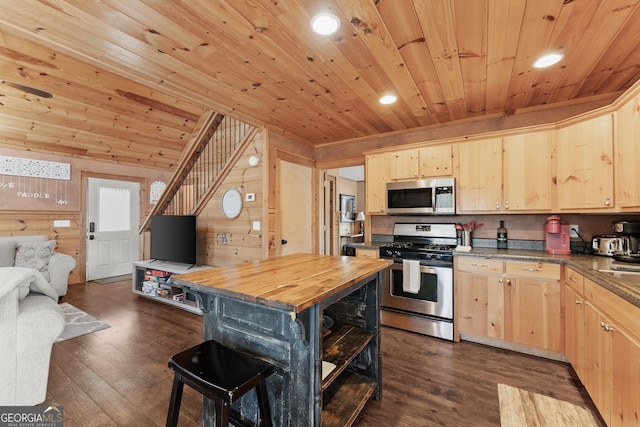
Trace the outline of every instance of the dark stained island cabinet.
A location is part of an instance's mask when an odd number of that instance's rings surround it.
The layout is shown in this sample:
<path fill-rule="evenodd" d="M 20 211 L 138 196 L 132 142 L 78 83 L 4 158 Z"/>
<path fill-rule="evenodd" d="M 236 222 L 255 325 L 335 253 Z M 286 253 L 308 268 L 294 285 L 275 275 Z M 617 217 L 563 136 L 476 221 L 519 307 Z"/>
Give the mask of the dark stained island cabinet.
<path fill-rule="evenodd" d="M 274 426 L 350 426 L 371 396 L 381 399 L 381 374 L 379 288 L 383 271 L 391 264 L 392 260 L 337 256 L 297 254 L 174 276 L 174 281 L 196 293 L 203 299 L 204 339 L 214 339 L 228 346 L 268 361 L 276 367 L 276 373 L 267 380 Z M 256 420 L 255 395 L 251 393 L 242 398 L 237 410 L 249 420 Z M 214 425 L 214 404 L 206 399 L 203 406 L 203 425 Z M 325 366 L 335 366 L 330 372 Z"/>

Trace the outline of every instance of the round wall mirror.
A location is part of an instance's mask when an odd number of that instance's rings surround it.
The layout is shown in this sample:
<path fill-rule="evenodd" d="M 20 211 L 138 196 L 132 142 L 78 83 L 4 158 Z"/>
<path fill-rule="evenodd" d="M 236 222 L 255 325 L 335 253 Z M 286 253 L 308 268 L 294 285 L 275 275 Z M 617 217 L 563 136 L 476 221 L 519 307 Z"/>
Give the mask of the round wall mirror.
<path fill-rule="evenodd" d="M 238 217 L 242 209 L 242 195 L 237 189 L 233 188 L 227 190 L 222 197 L 222 209 L 225 216 L 230 219 L 234 219 Z"/>

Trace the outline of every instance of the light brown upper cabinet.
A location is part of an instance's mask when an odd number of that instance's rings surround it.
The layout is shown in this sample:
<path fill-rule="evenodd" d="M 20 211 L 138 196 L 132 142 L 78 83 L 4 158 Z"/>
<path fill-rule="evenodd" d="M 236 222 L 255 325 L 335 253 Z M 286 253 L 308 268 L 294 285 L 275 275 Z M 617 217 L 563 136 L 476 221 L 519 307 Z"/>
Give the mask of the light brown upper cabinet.
<path fill-rule="evenodd" d="M 386 184 L 389 180 L 387 161 L 388 154 L 384 153 L 378 154 L 370 154 L 365 156 L 365 174 L 366 210 L 367 214 L 382 214 L 386 213 Z"/>
<path fill-rule="evenodd" d="M 557 132 L 557 169 L 558 207 L 562 210 L 573 210 L 581 212 L 592 210 L 602 211 L 613 210 L 614 206 L 613 137 L 613 114 L 606 114 L 560 128 Z"/>
<path fill-rule="evenodd" d="M 553 157 L 553 141 L 554 131 L 547 130 L 508 136 L 503 139 L 503 206 L 506 211 L 527 211 L 550 212 L 553 206 L 554 184 L 552 165 Z"/>
<path fill-rule="evenodd" d="M 452 176 L 453 171 L 452 166 L 452 146 L 448 144 L 446 145 L 430 146 L 388 153 L 389 177 L 391 181 L 399 180 L 420 179 L 443 176 Z"/>
<path fill-rule="evenodd" d="M 553 130 L 544 130 L 497 138 L 466 142 L 459 145 L 458 212 L 499 212 L 506 213 L 513 211 L 518 213 L 527 212 L 548 212 L 552 210 L 553 179 L 552 166 Z"/>
<path fill-rule="evenodd" d="M 617 205 L 621 208 L 632 208 L 640 206 L 640 166 L 640 94 L 634 97 L 617 111 L 615 117 L 616 125 L 615 144 L 616 154 L 615 159 L 616 187 Z"/>
<path fill-rule="evenodd" d="M 452 145 L 449 144 L 445 145 L 423 147 L 419 149 L 419 170 L 420 178 L 425 178 L 445 176 L 452 176 L 453 172 L 452 161 Z"/>
<path fill-rule="evenodd" d="M 503 210 L 502 195 L 502 138 L 492 138 L 492 139 L 469 141 L 458 144 L 458 159 L 459 163 L 457 200 L 459 213 L 484 211 L 494 212 Z"/>
<path fill-rule="evenodd" d="M 422 179 L 441 176 L 452 176 L 453 170 L 452 161 L 452 145 L 446 145 L 430 146 L 394 152 L 379 153 L 366 155 L 365 159 L 366 187 L 366 210 L 368 214 L 386 214 L 386 184 L 393 181 L 415 179 Z"/>

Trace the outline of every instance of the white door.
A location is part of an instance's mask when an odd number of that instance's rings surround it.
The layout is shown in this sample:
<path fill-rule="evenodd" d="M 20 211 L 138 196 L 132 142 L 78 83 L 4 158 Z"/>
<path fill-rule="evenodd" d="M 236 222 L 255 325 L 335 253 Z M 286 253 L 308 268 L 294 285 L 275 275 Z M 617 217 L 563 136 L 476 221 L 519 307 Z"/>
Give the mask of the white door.
<path fill-rule="evenodd" d="M 280 224 L 279 223 L 280 237 L 279 254 L 284 255 L 296 253 L 313 253 L 312 204 L 312 168 L 285 161 L 279 159 L 278 189 L 279 195 L 278 199 Z"/>
<path fill-rule="evenodd" d="M 88 178 L 87 213 L 87 275 L 87 280 L 92 280 L 132 273 L 132 262 L 138 260 L 139 244 L 139 237 L 138 233 L 140 204 L 139 196 L 140 186 L 138 182 L 121 181 L 95 178 Z"/>

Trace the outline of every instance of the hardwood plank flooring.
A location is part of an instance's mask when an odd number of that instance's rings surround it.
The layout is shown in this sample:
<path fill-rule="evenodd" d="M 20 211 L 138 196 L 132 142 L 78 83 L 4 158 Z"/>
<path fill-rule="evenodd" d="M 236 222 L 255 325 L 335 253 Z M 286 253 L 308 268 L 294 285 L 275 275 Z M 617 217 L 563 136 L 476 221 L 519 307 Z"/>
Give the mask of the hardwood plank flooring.
<path fill-rule="evenodd" d="M 102 285 L 90 282 L 86 285 L 71 286 L 65 301 L 110 324 L 111 328 L 55 344 L 53 348 L 46 405 L 63 405 L 65 410 L 65 426 L 147 426 L 164 425 L 168 406 L 173 376 L 166 362 L 171 355 L 200 342 L 202 334 L 202 317 L 132 294 L 130 280 Z M 467 342 L 455 343 L 385 327 L 382 331 L 383 375 L 383 400 L 369 402 L 357 423 L 358 427 L 379 426 L 417 427 L 424 426 L 500 426 L 500 417 L 497 384 L 502 383 L 550 396 L 592 409 L 593 404 L 569 365 Z M 200 424 L 201 403 L 199 394 L 185 386 L 179 421 L 180 426 L 196 426 Z"/>

